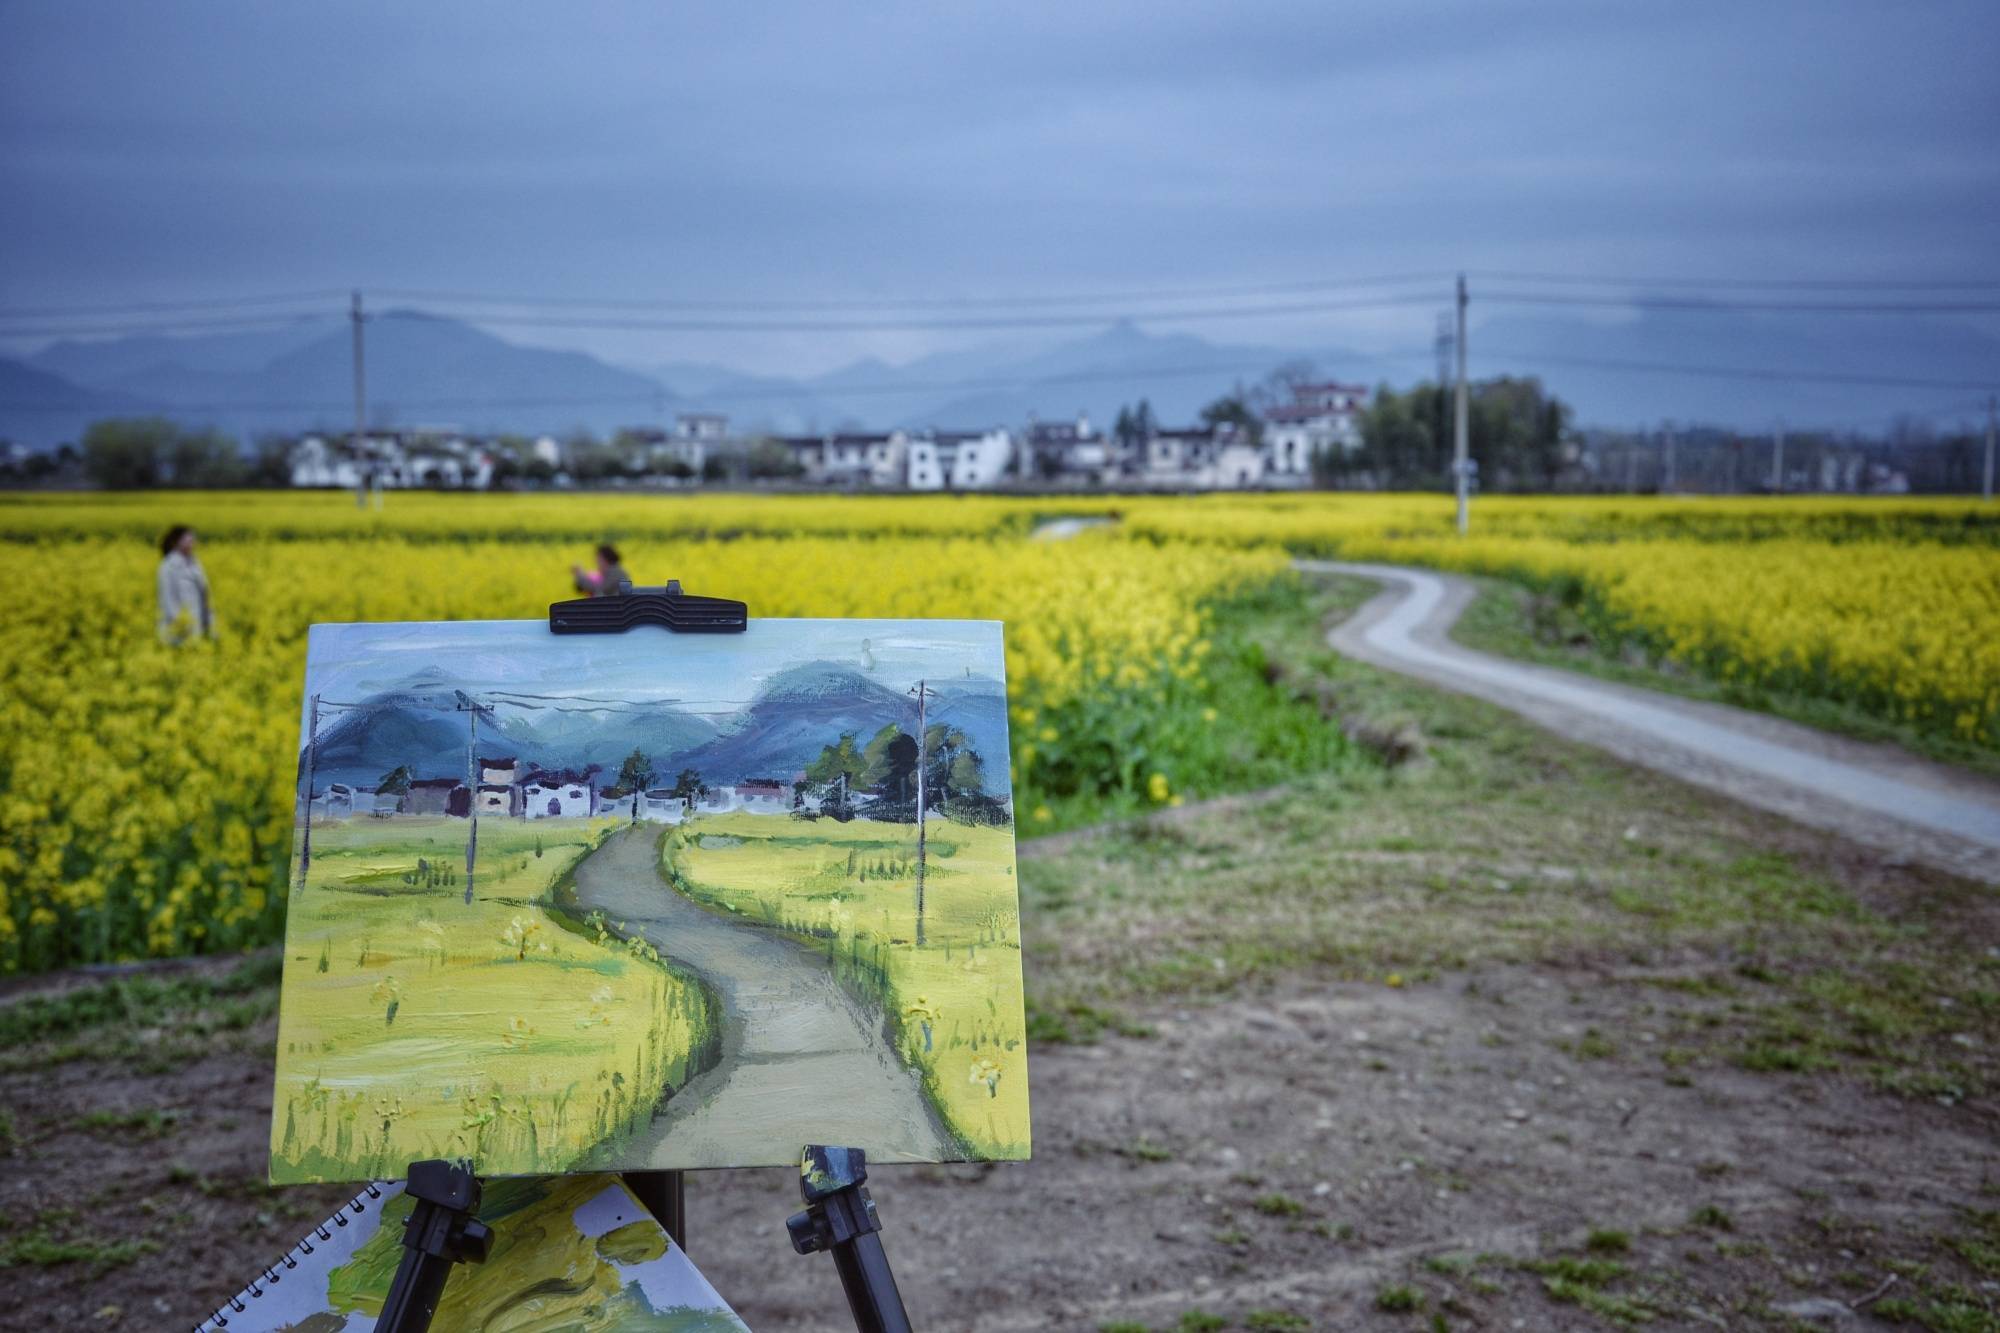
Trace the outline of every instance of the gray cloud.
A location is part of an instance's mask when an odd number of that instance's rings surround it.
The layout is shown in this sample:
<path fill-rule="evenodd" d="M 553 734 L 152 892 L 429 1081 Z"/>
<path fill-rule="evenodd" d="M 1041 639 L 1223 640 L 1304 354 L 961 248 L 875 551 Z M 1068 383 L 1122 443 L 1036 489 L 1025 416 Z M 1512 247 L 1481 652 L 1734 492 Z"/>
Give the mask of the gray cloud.
<path fill-rule="evenodd" d="M 1412 269 L 1548 267 L 1637 272 L 1896 276 L 1991 271 L 2000 179 L 2000 89 L 1989 73 L 2000 14 L 1991 3 L 1515 4 L 1370 2 L 1221 6 L 1145 3 L 972 7 L 515 5 L 6 4 L 0 24 L 0 303 L 41 306 L 356 284 L 600 296 L 860 297 L 1204 285 Z M 534 336 L 642 361 L 717 353 L 769 368 L 817 367 L 867 351 L 902 356 L 966 340 L 949 334 L 858 334 L 814 338 L 549 332 Z M 1209 329 L 1233 338 L 1423 342 L 1429 310 Z"/>

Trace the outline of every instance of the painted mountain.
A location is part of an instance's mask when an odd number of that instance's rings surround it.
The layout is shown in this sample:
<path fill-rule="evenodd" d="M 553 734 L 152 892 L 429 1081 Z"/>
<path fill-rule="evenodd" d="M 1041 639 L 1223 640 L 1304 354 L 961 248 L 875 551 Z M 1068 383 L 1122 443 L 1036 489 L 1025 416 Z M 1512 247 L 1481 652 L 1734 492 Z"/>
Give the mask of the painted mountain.
<path fill-rule="evenodd" d="M 861 744 L 890 722 L 914 730 L 916 707 L 910 696 L 887 688 L 853 669 L 822 662 L 788 669 L 770 678 L 746 711 L 724 725 L 720 735 L 673 762 L 696 767 L 709 779 L 730 782 L 757 776 L 783 776 L 800 771 L 843 733 L 854 733 Z M 990 794 L 1004 795 L 1009 792 L 1005 693 L 999 682 L 981 676 L 936 682 L 926 722 L 948 724 L 963 731 L 984 761 L 985 785 Z"/>
<path fill-rule="evenodd" d="M 844 732 L 854 732 L 863 742 L 890 722 L 914 728 L 915 701 L 850 668 L 817 661 L 788 669 L 769 678 L 741 713 L 718 721 L 662 703 L 656 712 L 592 711 L 574 702 L 515 703 L 480 716 L 480 754 L 513 757 L 523 764 L 550 769 L 581 769 L 594 763 L 610 774 L 634 747 L 646 752 L 662 774 L 693 766 L 711 783 L 733 783 L 753 777 L 787 777 L 802 770 Z M 440 675 L 426 672 L 323 718 L 314 763 L 317 786 L 333 782 L 370 786 L 401 765 L 420 778 L 459 776 L 466 772 L 468 720 Z M 927 720 L 961 729 L 984 760 L 987 791 L 1002 796 L 1009 791 L 1004 688 L 990 677 L 965 677 L 935 682 Z"/>
<path fill-rule="evenodd" d="M 341 782 L 368 787 L 399 766 L 408 766 L 416 778 L 461 776 L 466 772 L 469 719 L 458 708 L 458 696 L 436 676 L 426 673 L 322 721 L 315 764 L 317 783 Z M 711 739 L 717 730 L 710 720 L 663 705 L 656 715 L 571 712 L 554 703 L 538 707 L 515 705 L 481 714 L 478 751 L 486 757 L 511 756 L 526 765 L 555 770 L 580 769 L 594 763 L 612 769 L 635 746 L 655 756 L 682 753 Z"/>

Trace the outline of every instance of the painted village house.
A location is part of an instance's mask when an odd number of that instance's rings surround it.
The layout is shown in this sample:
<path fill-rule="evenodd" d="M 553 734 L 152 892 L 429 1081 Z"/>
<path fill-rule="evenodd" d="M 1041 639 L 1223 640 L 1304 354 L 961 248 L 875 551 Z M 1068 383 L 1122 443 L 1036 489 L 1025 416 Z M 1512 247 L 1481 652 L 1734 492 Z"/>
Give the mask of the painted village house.
<path fill-rule="evenodd" d="M 518 770 L 517 760 L 512 757 L 487 758 L 482 756 L 477 761 L 479 779 L 476 800 L 478 812 L 482 815 L 509 815 L 520 814 L 521 793 L 516 781 Z"/>
<path fill-rule="evenodd" d="M 641 820 L 669 824 L 679 824 L 688 815 L 688 803 L 686 799 L 669 788 L 652 788 L 641 793 L 638 816 Z M 626 797 L 628 808 L 630 798 Z"/>
<path fill-rule="evenodd" d="M 460 779 L 449 777 L 413 780 L 402 802 L 402 813 L 413 815 L 465 815 L 467 803 L 464 797 L 464 784 Z"/>
<path fill-rule="evenodd" d="M 592 772 L 550 772 L 537 769 L 525 774 L 520 783 L 522 813 L 529 819 L 553 817 L 587 817 L 598 813 L 598 795 L 591 782 Z"/>

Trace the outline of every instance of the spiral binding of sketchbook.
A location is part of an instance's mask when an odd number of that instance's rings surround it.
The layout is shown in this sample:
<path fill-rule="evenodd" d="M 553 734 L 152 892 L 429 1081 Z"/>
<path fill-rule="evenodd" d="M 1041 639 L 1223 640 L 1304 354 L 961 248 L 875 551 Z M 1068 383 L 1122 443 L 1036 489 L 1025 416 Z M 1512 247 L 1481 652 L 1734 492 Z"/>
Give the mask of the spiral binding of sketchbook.
<path fill-rule="evenodd" d="M 267 1299 L 304 1286 L 316 1297 L 324 1294 L 326 1276 L 351 1258 L 356 1250 L 377 1231 L 382 1204 L 403 1192 L 403 1182 L 379 1182 L 367 1184 L 363 1190 L 311 1228 L 302 1239 L 195 1327 L 195 1333 L 241 1333 L 275 1325 L 263 1316 Z M 307 1278 L 319 1278 L 317 1283 L 306 1283 Z M 282 1316 L 275 1308 L 269 1313 Z"/>
<path fill-rule="evenodd" d="M 485 1181 L 481 1214 L 493 1228 L 489 1260 L 455 1267 L 430 1328 L 433 1333 L 456 1333 L 491 1326 L 499 1310 L 533 1311 L 537 1326 L 591 1333 L 670 1333 L 692 1327 L 708 1330 L 743 1329 L 741 1322 L 619 1178 L 606 1173 L 561 1177 L 517 1177 Z M 402 1251 L 403 1181 L 377 1181 L 309 1230 L 304 1238 L 195 1328 L 196 1333 L 271 1333 L 309 1328 L 318 1333 L 367 1333 L 383 1310 Z M 552 1289 L 534 1256 L 552 1246 L 563 1250 L 568 1280 Z"/>

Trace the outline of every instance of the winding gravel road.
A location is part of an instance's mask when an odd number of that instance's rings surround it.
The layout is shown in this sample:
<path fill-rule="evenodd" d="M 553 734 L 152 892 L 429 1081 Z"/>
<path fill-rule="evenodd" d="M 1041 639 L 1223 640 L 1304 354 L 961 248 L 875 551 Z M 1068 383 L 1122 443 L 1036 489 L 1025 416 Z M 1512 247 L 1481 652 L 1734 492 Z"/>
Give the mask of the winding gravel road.
<path fill-rule="evenodd" d="M 1506 707 L 1561 735 L 1787 817 L 1902 857 L 2000 884 L 2000 784 L 1887 746 L 1851 740 L 1755 712 L 1677 697 L 1473 651 L 1450 640 L 1449 631 L 1478 590 L 1468 580 L 1397 566 L 1298 560 L 1301 571 L 1357 576 L 1385 585 L 1384 591 L 1327 634 L 1330 646 L 1345 655 Z"/>
<path fill-rule="evenodd" d="M 724 1014 L 722 1054 L 716 1067 L 679 1090 L 632 1146 L 646 1159 L 670 1166 L 795 1164 L 805 1142 L 861 1146 L 872 1161 L 935 1161 L 958 1156 L 913 1072 L 893 1053 L 881 1017 L 860 1005 L 839 982 L 824 956 L 782 935 L 711 912 L 672 889 L 659 870 L 660 826 L 642 825 L 617 832 L 576 865 L 577 900 L 640 933 L 666 956 L 699 972 L 718 994 Z"/>

